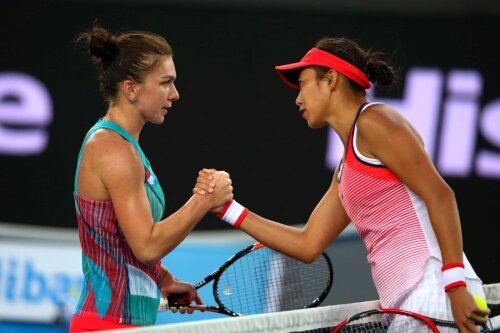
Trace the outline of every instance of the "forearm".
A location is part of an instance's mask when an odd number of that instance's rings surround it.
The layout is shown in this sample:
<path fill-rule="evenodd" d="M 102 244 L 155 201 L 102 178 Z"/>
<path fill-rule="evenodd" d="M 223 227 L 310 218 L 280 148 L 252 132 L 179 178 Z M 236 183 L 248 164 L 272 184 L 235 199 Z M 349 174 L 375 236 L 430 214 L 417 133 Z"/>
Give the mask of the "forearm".
<path fill-rule="evenodd" d="M 204 215 L 214 208 L 222 205 L 232 199 L 232 189 L 230 180 L 227 173 L 221 172 L 213 175 L 213 181 L 218 185 L 213 193 L 209 195 L 201 195 L 195 194 L 177 211 L 165 219 L 157 223 L 153 223 L 148 200 L 143 191 L 136 191 L 136 196 L 119 193 L 113 202 L 119 202 L 120 206 L 115 205 L 120 225 L 136 257 L 142 262 L 149 265 L 157 262 L 176 247 L 180 242 L 184 240 Z"/>
<path fill-rule="evenodd" d="M 163 220 L 152 225 L 151 230 L 147 238 L 142 243 L 142 251 L 143 262 L 152 264 L 156 262 L 172 251 L 176 247 L 185 239 L 196 225 L 203 217 L 209 211 L 210 207 L 204 199 L 194 194 L 181 208 Z"/>
<path fill-rule="evenodd" d="M 263 218 L 254 213 L 250 212 L 240 226 L 241 229 L 251 236 L 263 243 L 267 246 L 304 262 L 311 262 L 317 258 L 325 249 L 348 225 L 350 220 L 346 214 L 339 199 L 336 184 L 333 180 L 331 188 L 325 194 L 317 205 L 303 228 L 298 228 L 285 225 L 269 220 Z"/>
<path fill-rule="evenodd" d="M 162 264 L 161 264 L 160 268 L 160 272 L 161 280 L 167 283 L 170 283 L 174 281 L 175 279 L 175 278 L 169 270 Z"/>
<path fill-rule="evenodd" d="M 434 198 L 431 202 L 427 203 L 430 219 L 440 247 L 443 263 L 454 263 L 463 261 L 463 249 L 462 236 L 458 209 L 453 191 L 450 189 L 446 189 Z"/>
<path fill-rule="evenodd" d="M 250 211 L 239 227 L 250 236 L 269 247 L 277 251 L 282 252 L 292 257 L 302 260 L 303 252 L 300 245 L 304 243 L 304 234 L 302 229 L 286 225 L 266 219 Z"/>

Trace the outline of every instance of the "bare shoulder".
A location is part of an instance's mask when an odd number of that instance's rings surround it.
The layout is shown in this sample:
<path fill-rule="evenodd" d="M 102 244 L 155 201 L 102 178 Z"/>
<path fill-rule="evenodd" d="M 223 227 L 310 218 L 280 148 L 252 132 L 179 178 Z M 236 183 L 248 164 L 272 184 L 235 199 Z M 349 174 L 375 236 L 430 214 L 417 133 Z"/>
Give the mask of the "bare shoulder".
<path fill-rule="evenodd" d="M 357 125 L 361 136 L 371 135 L 382 136 L 389 136 L 406 135 L 408 134 L 417 138 L 417 140 L 423 143 L 418 133 L 408 120 L 397 110 L 386 104 L 373 104 L 363 111 L 358 120 Z"/>
<path fill-rule="evenodd" d="M 108 130 L 104 130 L 102 129 L 97 131 L 87 143 L 84 152 L 95 169 L 105 174 L 108 172 L 116 172 L 120 173 L 125 172 L 136 172 L 142 170 L 142 165 L 140 157 L 138 153 L 132 144 L 123 138 L 118 133 Z"/>
<path fill-rule="evenodd" d="M 362 128 L 367 127 L 378 126 L 390 128 L 396 128 L 401 126 L 405 126 L 409 125 L 409 124 L 405 117 L 398 111 L 390 106 L 386 104 L 374 104 L 367 107 L 361 114 L 358 120 L 358 127 Z"/>
<path fill-rule="evenodd" d="M 395 145 L 408 144 L 413 141 L 417 146 L 424 147 L 423 141 L 419 134 L 405 117 L 400 112 L 388 105 L 384 104 L 375 104 L 368 107 L 360 116 L 357 123 L 358 130 L 357 134 L 358 140 L 358 148 L 365 154 L 370 157 L 377 156 L 377 152 L 381 148 Z"/>

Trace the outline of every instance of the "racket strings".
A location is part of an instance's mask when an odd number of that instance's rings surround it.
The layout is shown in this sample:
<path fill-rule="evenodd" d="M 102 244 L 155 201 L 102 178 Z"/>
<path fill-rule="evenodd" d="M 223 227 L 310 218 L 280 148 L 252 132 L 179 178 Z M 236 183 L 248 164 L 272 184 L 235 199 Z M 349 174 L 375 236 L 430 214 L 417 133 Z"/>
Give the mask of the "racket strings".
<path fill-rule="evenodd" d="M 220 277 L 217 286 L 217 295 L 220 302 L 230 309 L 238 313 L 251 314 L 280 311 L 303 308 L 312 303 L 314 299 L 320 296 L 328 284 L 331 277 L 329 264 L 323 256 L 311 264 L 306 264 L 265 247 L 253 251 L 236 261 L 226 269 Z"/>

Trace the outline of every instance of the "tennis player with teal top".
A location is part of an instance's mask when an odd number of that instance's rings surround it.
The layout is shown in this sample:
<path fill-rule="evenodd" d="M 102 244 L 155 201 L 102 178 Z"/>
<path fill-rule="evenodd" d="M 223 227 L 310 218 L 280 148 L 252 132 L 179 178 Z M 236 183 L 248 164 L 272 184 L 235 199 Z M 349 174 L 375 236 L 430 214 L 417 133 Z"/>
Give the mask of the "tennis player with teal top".
<path fill-rule="evenodd" d="M 183 240 L 206 213 L 219 211 L 224 203 L 232 199 L 231 181 L 227 173 L 210 169 L 199 171 L 209 174 L 212 181 L 211 196 L 194 195 L 177 211 L 164 219 L 165 197 L 157 178 L 147 158 L 138 143 L 141 130 L 147 122 L 161 125 L 173 102 L 180 98 L 174 83 L 176 75 L 171 48 L 164 38 L 153 33 L 136 31 L 112 34 L 103 28 L 95 26 L 89 31 L 79 34 L 76 41 L 83 42 L 88 49 L 93 63 L 97 66 L 101 93 L 110 105 L 106 113 L 87 133 L 78 157 L 74 188 L 74 195 L 80 242 L 82 249 L 82 267 L 84 275 L 84 282 L 81 295 L 70 324 L 70 332 L 92 331 L 151 325 L 155 323 L 160 297 L 175 297 L 177 302 L 185 304 L 203 304 L 192 284 L 177 280 L 159 261 Z"/>

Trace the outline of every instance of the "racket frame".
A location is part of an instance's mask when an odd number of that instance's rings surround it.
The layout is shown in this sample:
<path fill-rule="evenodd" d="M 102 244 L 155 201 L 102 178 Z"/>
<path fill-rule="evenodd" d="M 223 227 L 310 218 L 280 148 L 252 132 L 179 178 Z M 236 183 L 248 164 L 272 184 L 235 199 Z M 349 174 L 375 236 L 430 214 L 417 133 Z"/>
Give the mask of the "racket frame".
<path fill-rule="evenodd" d="M 203 279 L 193 285 L 194 289 L 199 289 L 214 280 L 212 291 L 214 299 L 218 306 L 219 307 L 199 305 L 183 305 L 175 304 L 169 305 L 170 309 L 174 308 L 175 309 L 182 307 L 188 309 L 213 312 L 219 313 L 235 317 L 244 315 L 229 309 L 223 304 L 218 295 L 217 290 L 219 279 L 226 269 L 236 261 L 253 251 L 258 250 L 265 247 L 265 245 L 259 242 L 251 245 L 239 251 L 230 257 L 227 261 L 214 271 Z M 323 292 L 309 304 L 303 307 L 305 308 L 309 308 L 318 306 L 325 299 L 329 292 L 333 283 L 333 266 L 330 259 L 325 252 L 321 253 L 327 264 L 329 271 L 329 278 Z"/>
<path fill-rule="evenodd" d="M 418 319 L 425 323 L 434 333 L 439 333 L 439 330 L 437 326 L 442 326 L 447 327 L 458 328 L 455 322 L 446 320 L 432 318 L 418 313 L 402 309 L 394 308 L 379 308 L 381 309 L 376 309 L 364 311 L 349 317 L 334 327 L 332 333 L 337 333 L 344 327 L 352 321 L 365 318 L 375 314 L 379 314 L 379 315 L 388 313 L 404 315 L 409 317 L 413 317 Z M 480 325 L 484 328 L 479 332 L 484 333 L 489 332 L 489 329 L 483 325 Z"/>

